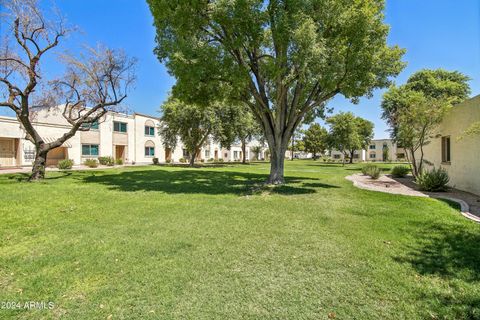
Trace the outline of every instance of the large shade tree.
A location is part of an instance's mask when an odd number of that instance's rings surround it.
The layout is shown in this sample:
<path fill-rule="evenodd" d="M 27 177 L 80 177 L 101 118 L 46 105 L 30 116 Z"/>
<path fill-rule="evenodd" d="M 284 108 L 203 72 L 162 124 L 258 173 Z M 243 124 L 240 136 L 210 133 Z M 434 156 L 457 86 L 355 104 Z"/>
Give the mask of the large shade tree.
<path fill-rule="evenodd" d="M 225 122 L 222 126 L 222 133 L 219 140 L 223 147 L 229 148 L 236 142 L 240 143 L 242 151 L 242 162 L 244 165 L 247 161 L 247 144 L 256 138 L 258 139 L 261 135 L 261 131 L 254 117 L 249 108 L 246 105 L 242 104 L 237 106 L 232 106 L 228 108 L 223 108 L 224 115 L 222 117 Z"/>
<path fill-rule="evenodd" d="M 316 160 L 318 155 L 322 155 L 328 147 L 328 131 L 319 124 L 314 122 L 305 132 L 303 138 L 303 142 L 305 151 L 312 153 L 314 161 Z"/>
<path fill-rule="evenodd" d="M 123 52 L 111 50 L 100 46 L 96 48 L 88 48 L 85 53 L 77 57 L 63 54 L 61 58 L 67 65 L 64 77 L 49 79 L 42 72 L 41 65 L 46 55 L 54 50 L 71 30 L 67 28 L 61 16 L 48 20 L 40 9 L 36 0 L 13 0 L 0 2 L 4 9 L 1 16 L 2 36 L 0 40 L 0 107 L 5 107 L 12 110 L 26 133 L 26 137 L 35 147 L 36 151 L 30 181 L 44 179 L 47 156 L 49 151 L 60 146 L 78 131 L 86 131 L 109 111 L 114 110 L 126 97 L 127 89 L 134 79 L 134 68 L 135 60 L 127 57 Z M 55 113 L 59 111 L 70 127 L 68 131 L 53 141 L 47 141 L 34 124 L 35 110 Z"/>
<path fill-rule="evenodd" d="M 354 154 L 356 150 L 365 149 L 368 145 L 373 137 L 373 130 L 374 126 L 372 122 L 356 116 L 350 112 L 342 112 L 329 118 L 325 121 L 329 124 L 329 135 L 328 139 L 330 147 L 338 150 L 344 154 L 344 160 L 348 155 L 350 163 L 353 163 Z"/>
<path fill-rule="evenodd" d="M 412 173 L 416 177 L 422 172 L 424 161 L 424 146 L 430 143 L 434 131 L 441 122 L 445 114 L 454 104 L 459 103 L 466 99 L 471 91 L 468 82 L 469 78 L 458 71 L 447 71 L 442 69 L 432 70 L 425 69 L 417 72 L 410 76 L 406 84 L 399 86 L 391 86 L 383 96 L 382 105 L 383 112 L 382 118 L 388 121 L 391 131 L 391 137 L 398 143 L 407 150 L 406 156 L 412 166 Z"/>
<path fill-rule="evenodd" d="M 163 143 L 166 148 L 175 149 L 178 139 L 180 139 L 189 155 L 189 162 L 190 166 L 194 166 L 195 161 L 202 147 L 211 139 L 218 141 L 224 144 L 231 139 L 231 135 L 229 126 L 231 118 L 231 107 L 224 105 L 213 106 L 213 105 L 206 106 L 195 104 L 186 104 L 174 98 L 170 97 L 161 107 L 161 123 L 159 132 L 163 139 Z"/>
<path fill-rule="evenodd" d="M 404 68 L 401 59 L 404 50 L 394 47 L 389 47 L 386 42 L 389 29 L 384 23 L 384 0 L 353 1 L 323 0 L 258 0 L 222 1 L 147 0 L 154 18 L 157 46 L 155 50 L 158 57 L 176 78 L 173 94 L 183 100 L 206 104 L 211 99 L 227 99 L 248 105 L 264 133 L 270 150 L 271 166 L 268 183 L 277 184 L 284 182 L 284 158 L 291 136 L 306 114 L 314 110 L 322 112 L 328 100 L 339 94 L 355 102 L 362 96 L 371 96 L 373 89 L 389 86 L 391 76 L 395 76 Z"/>

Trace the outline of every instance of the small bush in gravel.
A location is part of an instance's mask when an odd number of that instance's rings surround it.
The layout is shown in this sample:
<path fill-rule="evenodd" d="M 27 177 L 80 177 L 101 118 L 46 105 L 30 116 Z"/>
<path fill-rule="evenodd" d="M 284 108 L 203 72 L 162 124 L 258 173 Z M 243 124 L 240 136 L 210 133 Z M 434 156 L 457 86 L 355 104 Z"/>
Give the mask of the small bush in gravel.
<path fill-rule="evenodd" d="M 368 172 L 372 169 L 370 168 L 377 167 L 376 165 L 372 164 L 368 164 L 364 166 L 363 166 L 361 170 L 364 175 L 368 175 Z"/>
<path fill-rule="evenodd" d="M 381 170 L 377 167 L 375 166 L 370 168 L 367 174 L 373 179 L 377 180 L 380 176 Z"/>
<path fill-rule="evenodd" d="M 392 176 L 400 178 L 404 177 L 410 172 L 410 168 L 406 166 L 396 166 L 392 168 L 391 172 Z"/>
<path fill-rule="evenodd" d="M 158 165 L 159 163 L 159 159 L 156 157 L 155 156 L 152 160 L 152 161 L 154 165 Z"/>
<path fill-rule="evenodd" d="M 123 159 L 119 158 L 115 160 L 116 165 L 123 165 L 124 161 L 123 163 Z"/>
<path fill-rule="evenodd" d="M 380 176 L 381 171 L 377 166 L 372 164 L 368 164 L 362 168 L 362 173 L 369 176 L 373 179 L 378 179 Z"/>
<path fill-rule="evenodd" d="M 85 165 L 91 168 L 94 168 L 98 167 L 98 161 L 95 159 L 87 159 L 84 161 L 84 165 Z"/>
<path fill-rule="evenodd" d="M 71 169 L 72 169 L 74 162 L 73 160 L 69 159 L 66 159 L 59 161 L 57 165 L 58 169 L 64 170 Z"/>
<path fill-rule="evenodd" d="M 448 189 L 447 185 L 449 181 L 449 177 L 447 171 L 442 168 L 435 169 L 434 168 L 430 171 L 425 171 L 417 177 L 416 181 L 418 184 L 421 190 L 433 192 L 445 191 Z"/>
<path fill-rule="evenodd" d="M 182 163 L 186 163 L 186 159 L 182 157 L 182 158 L 179 159 L 179 162 Z"/>

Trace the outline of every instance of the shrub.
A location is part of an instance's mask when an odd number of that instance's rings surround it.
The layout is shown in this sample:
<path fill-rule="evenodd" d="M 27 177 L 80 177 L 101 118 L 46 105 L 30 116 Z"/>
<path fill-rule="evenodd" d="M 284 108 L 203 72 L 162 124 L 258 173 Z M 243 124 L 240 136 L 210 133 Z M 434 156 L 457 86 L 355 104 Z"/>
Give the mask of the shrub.
<path fill-rule="evenodd" d="M 168 164 L 172 162 L 172 160 L 170 159 L 166 159 L 165 163 L 166 162 Z"/>
<path fill-rule="evenodd" d="M 203 163 L 205 162 L 205 159 L 200 159 L 200 162 Z"/>
<path fill-rule="evenodd" d="M 368 174 L 371 178 L 376 180 L 377 179 L 380 177 L 381 170 L 377 167 L 375 166 L 370 168 Z"/>
<path fill-rule="evenodd" d="M 179 162 L 182 163 L 186 163 L 186 159 L 182 157 L 182 158 L 179 159 Z"/>
<path fill-rule="evenodd" d="M 410 168 L 407 166 L 396 166 L 392 168 L 391 172 L 392 176 L 401 178 L 406 176 L 410 171 Z"/>
<path fill-rule="evenodd" d="M 364 175 L 368 175 L 368 171 L 369 172 L 371 168 L 376 167 L 377 167 L 376 165 L 372 164 L 366 164 L 368 165 L 364 165 L 361 170 Z"/>
<path fill-rule="evenodd" d="M 94 168 L 98 167 L 98 161 L 95 159 L 87 159 L 84 161 L 84 165 L 85 165 L 91 168 Z"/>
<path fill-rule="evenodd" d="M 216 161 L 220 162 L 224 162 L 223 158 L 220 158 Z"/>
<path fill-rule="evenodd" d="M 213 162 L 214 160 L 214 158 L 210 158 L 209 157 L 208 162 Z"/>
<path fill-rule="evenodd" d="M 380 176 L 381 171 L 380 170 L 377 166 L 372 164 L 368 164 L 362 168 L 362 173 L 369 176 L 373 179 L 378 179 Z"/>
<path fill-rule="evenodd" d="M 118 165 L 123 165 L 123 159 L 119 158 L 115 160 L 115 163 Z"/>
<path fill-rule="evenodd" d="M 68 169 L 72 169 L 74 162 L 73 160 L 69 159 L 66 159 L 59 161 L 57 165 L 58 169 L 64 170 Z"/>
<path fill-rule="evenodd" d="M 101 165 L 113 166 L 114 165 L 114 161 L 113 157 L 99 157 L 98 160 Z"/>
<path fill-rule="evenodd" d="M 447 185 L 449 181 L 449 177 L 447 171 L 442 168 L 436 169 L 434 168 L 430 171 L 425 171 L 418 176 L 416 180 L 421 190 L 428 191 L 436 192 L 441 191 L 445 191 L 448 189 Z"/>
<path fill-rule="evenodd" d="M 155 156 L 152 160 L 152 161 L 154 165 L 158 165 L 159 163 L 159 159 L 156 157 Z"/>

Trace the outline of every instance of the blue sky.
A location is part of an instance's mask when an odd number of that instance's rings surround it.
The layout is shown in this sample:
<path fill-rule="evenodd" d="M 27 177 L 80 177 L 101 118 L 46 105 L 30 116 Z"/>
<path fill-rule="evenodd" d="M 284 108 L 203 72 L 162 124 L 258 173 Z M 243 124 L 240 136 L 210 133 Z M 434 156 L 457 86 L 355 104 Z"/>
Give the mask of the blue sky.
<path fill-rule="evenodd" d="M 472 96 L 480 93 L 480 0 L 387 0 L 386 21 L 391 27 L 389 38 L 389 44 L 396 44 L 408 50 L 404 59 L 409 65 L 395 81 L 400 84 L 404 83 L 410 74 L 423 68 L 444 68 L 448 70 L 458 70 L 471 77 Z M 174 82 L 153 54 L 155 32 L 152 23 L 152 19 L 146 1 L 138 0 L 56 0 L 56 4 L 67 18 L 68 22 L 78 26 L 82 32 L 69 36 L 60 48 L 74 53 L 81 48 L 81 44 L 93 45 L 101 43 L 113 48 L 123 48 L 129 55 L 138 58 L 136 86 L 130 92 L 126 102 L 132 111 L 156 115 L 160 105 L 166 97 Z M 375 138 L 388 137 L 387 127 L 380 117 L 380 103 L 383 90 L 378 90 L 372 99 L 362 99 L 360 104 L 354 105 L 339 96 L 329 104 L 334 108 L 334 113 L 341 111 L 350 111 L 375 123 Z M 55 60 L 55 56 L 51 55 L 42 69 L 52 75 L 62 72 Z M 6 112 L 0 110 L 0 115 Z"/>

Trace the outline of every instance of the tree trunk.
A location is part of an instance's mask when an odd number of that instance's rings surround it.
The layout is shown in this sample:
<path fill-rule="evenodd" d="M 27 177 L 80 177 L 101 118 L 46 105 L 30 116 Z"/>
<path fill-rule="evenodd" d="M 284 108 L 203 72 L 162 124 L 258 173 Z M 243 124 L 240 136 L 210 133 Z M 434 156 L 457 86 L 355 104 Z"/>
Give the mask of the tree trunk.
<path fill-rule="evenodd" d="M 48 150 L 37 148 L 34 163 L 32 169 L 32 173 L 28 181 L 38 181 L 44 179 L 45 175 L 45 170 L 47 158 Z"/>
<path fill-rule="evenodd" d="M 423 162 L 424 154 L 423 147 L 424 146 L 420 145 L 420 158 L 418 167 L 417 172 L 418 175 L 422 174 L 423 170 Z"/>
<path fill-rule="evenodd" d="M 412 174 L 416 180 L 417 176 L 418 178 L 418 170 L 415 155 L 414 151 L 411 149 L 409 149 L 406 154 L 407 158 L 407 161 L 409 161 L 412 171 Z M 409 159 L 408 155 L 408 151 L 410 152 L 411 160 Z"/>
<path fill-rule="evenodd" d="M 354 150 L 350 152 L 350 159 L 349 163 L 352 164 L 353 164 L 353 159 L 355 150 Z"/>
<path fill-rule="evenodd" d="M 189 166 L 192 167 L 194 166 L 195 160 L 197 153 L 197 149 L 195 149 L 190 151 L 190 157 Z"/>
<path fill-rule="evenodd" d="M 246 164 L 246 142 L 244 141 L 242 141 L 242 163 L 245 164 Z"/>
<path fill-rule="evenodd" d="M 268 177 L 267 183 L 270 184 L 276 185 L 285 183 L 284 174 L 284 162 L 285 158 L 284 153 L 282 154 L 281 149 L 279 153 L 278 150 L 273 150 L 271 151 L 270 162 L 271 165 L 269 179 Z"/>

